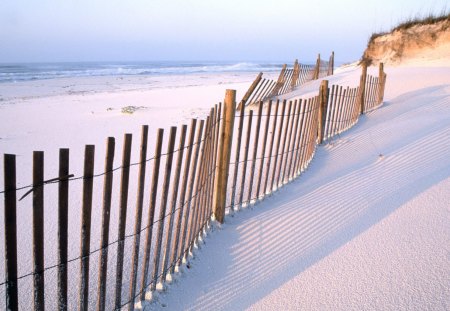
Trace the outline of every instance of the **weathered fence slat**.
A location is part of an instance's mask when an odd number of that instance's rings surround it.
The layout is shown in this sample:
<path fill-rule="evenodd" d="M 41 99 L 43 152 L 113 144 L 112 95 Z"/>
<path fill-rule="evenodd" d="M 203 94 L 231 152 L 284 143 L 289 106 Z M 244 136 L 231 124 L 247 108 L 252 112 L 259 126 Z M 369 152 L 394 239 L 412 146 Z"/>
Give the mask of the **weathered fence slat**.
<path fill-rule="evenodd" d="M 166 276 L 168 268 L 170 252 L 172 240 L 173 224 L 175 216 L 175 211 L 177 204 L 177 200 L 179 183 L 184 152 L 185 139 L 187 130 L 187 125 L 182 125 L 181 129 L 181 133 L 178 148 L 178 154 L 177 158 L 176 163 L 175 173 L 173 181 L 172 197 L 169 206 L 170 208 L 169 223 L 166 230 L 166 238 L 165 242 L 161 276 L 161 280 L 164 282 L 166 280 Z"/>
<path fill-rule="evenodd" d="M 208 116 L 206 120 L 205 130 L 204 130 L 202 139 L 200 161 L 201 165 L 198 167 L 198 171 L 195 185 L 194 196 L 194 200 L 192 205 L 192 209 L 191 224 L 188 231 L 188 239 L 187 239 L 189 247 L 192 251 L 194 244 L 193 242 L 196 241 L 196 233 L 198 223 L 200 204 L 201 199 L 204 192 L 204 179 L 205 165 L 204 165 L 206 154 L 206 147 L 207 143 L 206 138 L 209 130 L 210 124 L 210 117 Z"/>
<path fill-rule="evenodd" d="M 5 187 L 4 198 L 4 210 L 5 244 L 5 268 L 6 302 L 6 306 L 7 310 L 17 311 L 19 306 L 18 297 L 17 274 L 17 217 L 16 213 L 17 205 L 16 176 L 16 156 L 11 154 L 4 154 L 4 183 Z"/>
<path fill-rule="evenodd" d="M 234 170 L 231 189 L 231 199 L 230 210 L 232 211 L 234 210 L 236 193 L 237 193 L 237 181 L 239 164 L 241 147 L 241 143 L 244 124 L 244 121 L 245 107 L 241 106 L 239 118 L 239 122 L 237 135 L 236 140 L 236 147 L 234 165 Z"/>
<path fill-rule="evenodd" d="M 294 100 L 294 105 L 290 119 L 290 129 L 288 137 L 288 141 L 286 147 L 286 155 L 284 167 L 283 172 L 281 179 L 281 184 L 285 184 L 286 169 L 287 171 L 289 164 L 289 159 L 293 157 L 290 155 L 292 151 L 291 145 L 294 127 L 293 123 L 294 124 L 296 117 L 297 100 Z M 290 102 L 290 105 L 292 105 L 292 102 Z"/>
<path fill-rule="evenodd" d="M 251 162 L 250 175 L 249 183 L 248 200 L 250 204 L 253 199 L 252 196 L 253 184 L 254 176 L 255 172 L 256 160 L 258 148 L 260 131 L 261 121 L 262 117 L 263 103 L 262 101 L 259 102 L 258 111 L 258 117 L 257 119 L 255 135 L 253 145 L 254 145 L 253 149 L 253 153 Z"/>
<path fill-rule="evenodd" d="M 113 179 L 113 166 L 115 147 L 115 141 L 113 137 L 109 137 L 107 140 L 107 145 L 105 163 L 105 169 L 103 193 L 103 201 L 101 234 L 99 264 L 98 284 L 97 297 L 97 310 L 101 311 L 105 310 L 106 279 L 107 277 L 108 252 L 109 234 L 110 215 Z"/>
<path fill-rule="evenodd" d="M 152 278 L 152 282 L 150 288 L 151 292 L 155 290 L 159 276 L 158 274 L 159 270 L 159 266 L 161 257 L 161 251 L 162 243 L 165 221 L 165 217 L 170 184 L 173 157 L 176 134 L 177 127 L 171 127 L 170 130 L 166 156 L 165 170 L 163 182 L 162 193 L 159 213 L 158 224 L 157 236 L 156 241 L 154 252 L 154 258 Z"/>
<path fill-rule="evenodd" d="M 129 311 L 134 311 L 134 301 L 136 293 L 136 283 L 139 259 L 139 251 L 141 235 L 141 229 L 143 205 L 145 182 L 146 168 L 146 164 L 148 137 L 148 126 L 143 124 L 141 131 L 140 158 L 139 156 L 139 169 L 136 204 L 134 228 L 134 232 L 133 251 L 131 261 L 130 283 L 129 290 L 129 299 L 131 302 L 128 306 Z M 127 158 L 124 155 L 123 159 Z"/>
<path fill-rule="evenodd" d="M 279 100 L 277 100 L 275 110 L 273 123 L 271 132 L 272 132 L 269 150 L 268 158 L 266 166 L 266 171 L 264 184 L 263 191 L 263 195 L 264 195 L 268 194 L 267 189 L 269 178 L 270 169 L 271 165 L 272 153 L 273 148 L 275 139 L 276 128 L 278 117 L 279 104 Z M 271 192 L 271 185 L 270 183 L 270 188 L 269 192 Z"/>
<path fill-rule="evenodd" d="M 283 100 L 281 116 L 280 124 L 278 133 L 276 146 L 275 151 L 275 156 L 273 168 L 272 173 L 272 177 L 270 185 L 270 190 L 271 192 L 277 189 L 273 186 L 275 186 L 275 182 L 278 177 L 278 175 L 276 175 L 277 171 L 278 158 L 280 149 L 281 139 L 283 128 L 283 124 L 285 115 L 286 105 L 287 105 L 286 100 Z"/>
<path fill-rule="evenodd" d="M 238 203 L 242 208 L 244 204 L 243 201 L 243 197 L 245 190 L 245 181 L 247 177 L 246 175 L 249 147 L 251 135 L 252 124 L 253 110 L 250 110 L 249 112 L 247 124 L 246 138 L 245 142 L 244 149 L 243 163 L 241 176 L 240 191 L 238 202 Z"/>
<path fill-rule="evenodd" d="M 186 209 L 185 206 L 186 202 L 185 198 L 189 177 L 189 172 L 191 164 L 192 151 L 194 147 L 194 142 L 196 126 L 197 119 L 191 119 L 189 138 L 187 149 L 187 153 L 184 168 L 182 183 L 179 200 L 180 200 L 179 205 L 180 210 L 179 211 L 176 223 L 175 235 L 174 242 L 172 246 L 172 252 L 171 261 L 173 264 L 170 269 L 170 273 L 174 273 L 175 269 L 175 265 L 178 259 L 178 249 L 183 218 Z"/>
<path fill-rule="evenodd" d="M 201 120 L 198 130 L 196 139 L 194 156 L 191 168 L 190 178 L 189 182 L 186 211 L 184 216 L 183 227 L 182 231 L 180 248 L 179 253 L 181 258 L 188 255 L 187 251 L 190 247 L 188 240 L 188 231 L 192 224 L 191 220 L 192 216 L 191 210 L 193 205 L 193 194 L 194 184 L 196 180 L 196 176 L 198 175 L 197 170 L 201 140 L 204 124 L 204 120 Z"/>
<path fill-rule="evenodd" d="M 206 208 L 206 203 L 208 187 L 210 158 L 211 142 L 210 138 L 212 135 L 212 128 L 214 120 L 213 117 L 213 110 L 212 108 L 208 117 L 209 120 L 209 124 L 205 133 L 204 141 L 205 145 L 205 153 L 203 162 L 203 175 L 201 185 L 201 193 L 198 210 L 198 215 L 196 225 L 194 232 L 194 241 L 198 246 L 198 240 L 200 236 L 202 228 L 205 210 Z"/>
<path fill-rule="evenodd" d="M 295 129 L 293 130 L 292 145 L 290 149 L 290 160 L 288 165 L 287 174 L 287 178 L 289 182 L 293 177 L 293 173 L 292 169 L 295 158 L 297 142 L 298 127 L 300 122 L 300 117 L 301 117 L 300 113 L 301 109 L 301 104 L 302 100 L 300 98 L 299 100 L 295 100 L 295 104 L 296 108 L 294 111 L 295 116 L 296 114 Z"/>
<path fill-rule="evenodd" d="M 289 126 L 291 122 L 292 117 L 291 113 L 292 107 L 292 101 L 289 101 L 288 107 L 287 118 L 285 125 L 284 134 L 282 141 L 281 149 L 281 153 L 279 162 L 279 166 L 277 178 L 276 183 L 276 188 L 280 188 L 280 178 L 282 177 L 283 173 L 283 168 L 285 156 L 286 153 L 288 148 L 287 143 L 287 139 L 289 130 Z"/>
<path fill-rule="evenodd" d="M 91 221 L 93 187 L 94 158 L 95 154 L 95 145 L 86 145 L 85 148 L 84 160 L 83 185 L 81 225 L 81 243 L 80 247 L 81 251 L 80 272 L 79 299 L 79 311 L 87 311 L 89 304 L 89 270 Z"/>
<path fill-rule="evenodd" d="M 69 149 L 59 149 L 59 178 L 60 180 L 58 186 L 58 310 L 63 311 L 67 310 L 67 271 L 68 249 L 68 213 L 69 191 L 69 181 L 67 176 L 69 175 Z"/>
<path fill-rule="evenodd" d="M 34 310 L 45 310 L 44 297 L 44 183 L 43 185 L 44 177 L 44 153 L 41 151 L 34 151 L 33 154 L 33 275 L 33 281 L 34 287 L 33 294 Z"/>
<path fill-rule="evenodd" d="M 122 282 L 123 264 L 126 222 L 128 198 L 129 180 L 130 161 L 132 138 L 132 134 L 124 134 L 124 141 L 122 159 L 122 169 L 121 174 L 120 195 L 119 216 L 118 233 L 118 240 L 116 264 L 116 272 L 115 295 L 115 305 L 117 309 L 121 304 L 122 288 Z"/>
<path fill-rule="evenodd" d="M 307 100 L 305 100 L 299 99 L 299 121 L 296 142 L 295 151 L 295 155 L 291 174 L 292 178 L 299 174 L 298 169 L 298 163 L 300 162 L 301 154 L 301 153 L 304 148 L 302 144 L 302 141 L 304 134 L 303 126 L 305 117 L 305 113 Z"/>
<path fill-rule="evenodd" d="M 256 198 L 259 199 L 261 195 L 260 193 L 263 174 L 264 165 L 265 159 L 266 148 L 268 135 L 270 122 L 270 117 L 272 104 L 272 100 L 269 100 L 267 110 L 267 117 L 266 119 L 264 132 L 263 143 L 260 155 L 261 160 L 260 163 L 258 178 L 256 193 Z"/>
<path fill-rule="evenodd" d="M 140 301 L 145 300 L 147 285 L 150 255 L 152 240 L 153 226 L 158 185 L 159 174 L 161 158 L 161 153 L 164 129 L 158 129 L 157 134 L 154 157 L 153 162 L 154 160 L 153 166 L 152 179 L 150 191 L 150 196 L 149 209 L 147 219 L 145 246 L 142 268 Z"/>

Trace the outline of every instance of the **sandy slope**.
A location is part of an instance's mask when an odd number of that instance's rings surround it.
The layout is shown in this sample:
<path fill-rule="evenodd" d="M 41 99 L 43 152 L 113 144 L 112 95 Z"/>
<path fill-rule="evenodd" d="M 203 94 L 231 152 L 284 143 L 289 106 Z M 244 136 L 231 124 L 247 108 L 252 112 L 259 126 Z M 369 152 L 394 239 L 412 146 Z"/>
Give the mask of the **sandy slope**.
<path fill-rule="evenodd" d="M 215 228 L 190 263 L 190 269 L 177 277 L 175 282 L 151 304 L 149 310 L 414 310 L 450 310 L 450 168 L 450 68 L 387 67 L 388 80 L 384 107 L 363 117 L 355 128 L 319 148 L 315 158 L 304 175 L 255 207 L 238 213 L 220 228 Z M 357 82 L 360 70 L 349 70 L 346 74 L 333 77 L 334 81 Z"/>

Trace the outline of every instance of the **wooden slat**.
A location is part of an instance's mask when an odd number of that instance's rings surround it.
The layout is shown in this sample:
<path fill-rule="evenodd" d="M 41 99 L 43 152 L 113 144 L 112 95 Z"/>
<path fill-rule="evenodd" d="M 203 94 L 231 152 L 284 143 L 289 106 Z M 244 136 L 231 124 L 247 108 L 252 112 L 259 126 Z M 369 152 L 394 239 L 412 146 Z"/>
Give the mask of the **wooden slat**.
<path fill-rule="evenodd" d="M 287 170 L 289 165 L 290 153 L 292 152 L 291 143 L 293 134 L 294 126 L 294 121 L 296 118 L 296 114 L 297 100 L 295 100 L 293 109 L 291 110 L 290 117 L 290 123 L 289 130 L 288 139 L 286 147 L 284 165 L 283 173 L 281 179 L 281 183 L 282 185 L 285 181 L 286 171 Z M 292 106 L 292 100 L 289 105 Z"/>
<path fill-rule="evenodd" d="M 196 179 L 192 209 L 191 224 L 188 231 L 188 239 L 191 250 L 194 245 L 193 241 L 196 241 L 197 230 L 199 215 L 200 204 L 204 190 L 205 166 L 205 162 L 207 141 L 206 139 L 210 126 L 210 117 L 208 116 L 206 120 L 205 128 L 202 139 L 200 161 L 201 164 L 198 168 L 197 178 Z"/>
<path fill-rule="evenodd" d="M 298 99 L 300 100 L 295 100 L 296 108 L 294 112 L 296 115 L 296 120 L 294 123 L 295 128 L 293 134 L 292 141 L 292 145 L 290 149 L 290 154 L 291 154 L 287 172 L 288 176 L 287 175 L 288 180 L 291 180 L 294 176 L 293 169 L 292 171 L 293 164 L 296 158 L 296 148 L 298 141 L 297 137 L 300 120 L 301 115 L 300 115 L 302 99 Z"/>
<path fill-rule="evenodd" d="M 175 215 L 175 211 L 177 204 L 177 200 L 179 184 L 181 172 L 184 150 L 185 141 L 187 129 L 187 125 L 182 125 L 181 130 L 180 138 L 178 148 L 178 153 L 176 162 L 175 171 L 173 182 L 172 197 L 169 205 L 170 209 L 169 221 L 166 230 L 166 235 L 163 257 L 161 276 L 161 280 L 164 281 L 166 280 L 166 275 L 168 271 L 169 259 L 172 240 L 173 226 Z"/>
<path fill-rule="evenodd" d="M 231 199 L 230 210 L 233 211 L 235 206 L 235 200 L 237 192 L 237 182 L 238 172 L 240 157 L 241 146 L 242 136 L 244 124 L 244 117 L 245 111 L 244 107 L 241 106 L 239 117 L 239 122 L 237 135 L 236 140 L 236 147 L 234 163 L 234 170 L 231 189 Z"/>
<path fill-rule="evenodd" d="M 132 138 L 132 134 L 124 134 L 124 142 L 122 156 L 122 169 L 121 174 L 120 197 L 119 214 L 118 235 L 118 239 L 116 267 L 115 299 L 115 305 L 117 309 L 121 304 L 122 289 L 123 267 L 124 250 L 126 221 L 128 200 L 129 178 Z"/>
<path fill-rule="evenodd" d="M 137 194 L 135 216 L 134 229 L 134 233 L 133 250 L 131 262 L 130 282 L 129 291 L 129 299 L 131 302 L 128 306 L 129 311 L 134 311 L 134 301 L 136 294 L 136 287 L 139 258 L 139 253 L 141 234 L 141 229 L 143 205 L 144 194 L 145 184 L 147 148 L 148 142 L 148 126 L 143 124 L 141 131 L 141 140 L 140 149 L 139 166 L 138 185 Z"/>
<path fill-rule="evenodd" d="M 142 265 L 141 288 L 140 298 L 143 302 L 145 299 L 146 290 L 148 286 L 147 282 L 148 278 L 148 274 L 150 254 L 152 239 L 154 217 L 158 186 L 159 174 L 161 157 L 161 153 L 164 129 L 158 129 L 154 155 L 153 164 L 152 180 L 150 188 L 150 198 L 148 216 L 147 220 L 145 246 L 143 261 Z"/>
<path fill-rule="evenodd" d="M 306 106 L 306 100 L 299 99 L 299 108 L 298 106 L 299 115 L 298 128 L 296 131 L 296 144 L 294 148 L 295 150 L 294 162 L 293 162 L 291 175 L 293 179 L 298 173 L 298 165 L 297 165 L 300 159 L 301 155 L 301 151 L 304 149 L 302 143 L 302 137 L 304 132 L 303 129 L 304 122 L 305 116 L 304 118 Z"/>
<path fill-rule="evenodd" d="M 256 160 L 259 142 L 260 129 L 262 116 L 263 106 L 263 102 L 261 101 L 259 102 L 258 111 L 258 116 L 256 126 L 255 135 L 253 143 L 253 153 L 251 162 L 250 173 L 249 185 L 248 198 L 250 204 L 252 200 L 258 198 L 252 198 L 253 184 L 255 172 Z"/>
<path fill-rule="evenodd" d="M 81 311 L 87 311 L 89 304 L 89 267 L 90 243 L 91 221 L 93 187 L 94 158 L 95 154 L 95 145 L 86 145 L 85 150 L 84 159 L 83 186 L 81 224 L 81 243 L 80 247 L 81 251 L 80 254 L 81 258 L 80 265 L 80 275 L 79 298 L 79 305 L 78 309 Z"/>
<path fill-rule="evenodd" d="M 275 190 L 274 188 L 276 179 L 278 178 L 277 171 L 278 158 L 280 150 L 281 139 L 282 135 L 284 118 L 285 116 L 286 104 L 286 100 L 284 100 L 282 106 L 281 118 L 280 123 L 277 139 L 276 145 L 275 152 L 274 164 L 272 172 L 272 179 L 270 185 L 270 190 L 271 192 Z"/>
<path fill-rule="evenodd" d="M 266 112 L 267 116 L 265 124 L 264 135 L 263 140 L 263 144 L 260 155 L 261 160 L 260 163 L 258 178 L 256 193 L 256 197 L 259 198 L 261 197 L 261 193 L 260 193 L 263 174 L 264 165 L 265 161 L 265 157 L 267 141 L 269 129 L 270 120 L 270 116 L 272 107 L 272 100 L 269 100 L 267 110 Z"/>
<path fill-rule="evenodd" d="M 109 231 L 110 217 L 111 203 L 113 180 L 113 166 L 115 146 L 115 141 L 113 137 L 108 137 L 107 142 L 105 164 L 105 170 L 103 192 L 103 199 L 101 237 L 100 245 L 99 268 L 98 280 L 97 301 L 97 310 L 101 311 L 105 310 L 106 279 L 107 279 L 108 250 L 109 238 Z"/>
<path fill-rule="evenodd" d="M 279 100 L 277 100 L 275 109 L 274 118 L 271 131 L 272 134 L 270 143 L 269 152 L 267 159 L 266 170 L 264 185 L 263 190 L 263 194 L 266 195 L 267 193 L 267 187 L 269 179 L 269 175 L 270 171 L 272 156 L 272 152 L 275 139 L 276 128 L 278 116 L 279 104 Z M 271 193 L 271 188 L 270 191 Z"/>
<path fill-rule="evenodd" d="M 173 126 L 170 130 L 166 156 L 165 170 L 162 191 L 158 222 L 158 227 L 155 247 L 154 250 L 154 256 L 152 278 L 152 282 L 150 288 L 151 292 L 156 289 L 156 285 L 159 278 L 159 274 L 161 256 L 161 252 L 166 213 L 167 203 L 168 196 L 171 177 L 174 147 L 175 143 L 176 133 L 177 128 Z"/>
<path fill-rule="evenodd" d="M 246 105 L 248 100 L 253 93 L 257 85 L 258 85 L 262 78 L 263 73 L 261 72 L 260 72 L 255 79 L 249 88 L 239 104 L 238 108 L 236 109 L 240 109 L 241 105 Z"/>
<path fill-rule="evenodd" d="M 289 101 L 288 108 L 287 117 L 284 130 L 283 132 L 284 134 L 282 139 L 281 152 L 280 156 L 278 173 L 276 181 L 276 188 L 278 188 L 281 186 L 280 183 L 280 179 L 282 178 L 283 172 L 283 166 L 285 163 L 285 155 L 287 152 L 288 147 L 287 144 L 287 139 L 290 125 L 292 117 L 291 113 L 292 107 L 292 101 Z"/>
<path fill-rule="evenodd" d="M 182 231 L 180 247 L 179 254 L 180 257 L 187 256 L 187 253 L 186 253 L 190 246 L 187 240 L 188 236 L 188 231 L 192 224 L 191 219 L 192 214 L 191 208 L 193 204 L 193 195 L 197 195 L 193 193 L 193 191 L 195 182 L 197 178 L 198 172 L 198 163 L 201 140 L 204 124 L 204 120 L 201 119 L 196 138 L 195 148 L 193 160 L 191 167 L 190 179 L 188 185 L 187 200 L 186 210 L 184 215 Z"/>
<path fill-rule="evenodd" d="M 4 198 L 4 209 L 5 255 L 5 274 L 6 296 L 6 309 L 8 310 L 17 311 L 19 306 L 18 299 L 17 274 L 17 217 L 16 213 L 17 205 L 16 178 L 16 156 L 11 154 L 4 154 L 4 183 L 5 187 Z"/>
<path fill-rule="evenodd" d="M 60 181 L 58 185 L 58 267 L 58 310 L 63 311 L 67 310 L 67 271 L 68 249 L 68 213 L 69 191 L 69 182 L 67 178 L 69 174 L 69 149 L 59 149 L 59 175 Z"/>
<path fill-rule="evenodd" d="M 245 142 L 244 149 L 243 163 L 241 176 L 240 191 L 238 202 L 238 203 L 242 208 L 243 204 L 243 196 L 245 189 L 245 182 L 247 178 L 246 174 L 248 155 L 251 133 L 252 124 L 253 110 L 250 110 L 249 112 L 247 124 L 246 138 Z"/>
<path fill-rule="evenodd" d="M 44 179 L 44 153 L 41 151 L 34 151 L 33 155 L 33 233 L 33 278 L 34 288 L 33 292 L 34 310 L 45 310 L 44 283 L 44 187 L 43 183 Z"/>
<path fill-rule="evenodd" d="M 180 201 L 179 206 L 180 209 L 178 215 L 176 223 L 175 235 L 174 242 L 172 246 L 172 251 L 171 262 L 174 263 L 178 262 L 179 256 L 178 247 L 180 243 L 180 236 L 183 218 L 186 209 L 185 207 L 186 201 L 185 196 L 189 178 L 189 172 L 191 164 L 192 153 L 194 146 L 194 142 L 196 126 L 197 119 L 191 119 L 190 130 L 187 151 L 186 160 L 185 160 L 183 176 L 179 200 Z M 170 269 L 170 273 L 173 273 L 175 270 L 175 264 Z"/>

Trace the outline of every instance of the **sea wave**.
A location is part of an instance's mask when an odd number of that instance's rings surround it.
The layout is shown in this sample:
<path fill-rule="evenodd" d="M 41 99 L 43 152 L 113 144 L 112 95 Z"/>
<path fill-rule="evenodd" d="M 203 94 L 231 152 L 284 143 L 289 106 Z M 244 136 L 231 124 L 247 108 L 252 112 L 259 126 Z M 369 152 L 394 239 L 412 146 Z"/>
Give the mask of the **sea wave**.
<path fill-rule="evenodd" d="M 205 73 L 255 72 L 265 72 L 278 71 L 281 67 L 283 63 L 255 62 L 155 62 L 147 62 L 137 63 L 47 63 L 25 64 L 0 64 L 0 82 L 13 82 L 71 77 L 110 76 L 158 75 L 177 75 Z"/>

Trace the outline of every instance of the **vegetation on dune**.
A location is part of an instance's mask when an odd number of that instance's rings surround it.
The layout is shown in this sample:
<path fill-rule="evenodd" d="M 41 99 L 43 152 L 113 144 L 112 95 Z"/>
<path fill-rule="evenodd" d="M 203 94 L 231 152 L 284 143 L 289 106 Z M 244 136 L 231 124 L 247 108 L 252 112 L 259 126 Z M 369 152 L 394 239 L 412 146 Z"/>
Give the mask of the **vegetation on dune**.
<path fill-rule="evenodd" d="M 450 26 L 450 11 L 445 8 L 440 14 L 435 14 L 431 13 L 427 15 L 418 15 L 409 18 L 401 22 L 396 26 L 391 28 L 390 31 L 384 31 L 380 32 L 372 33 L 368 41 L 367 48 L 359 63 L 365 62 L 367 65 L 371 65 L 373 62 L 372 58 L 367 55 L 367 51 L 375 44 L 375 40 L 380 37 L 393 33 L 397 31 L 406 31 L 416 26 L 429 25 L 434 25 L 445 21 L 449 22 L 442 25 L 444 31 Z M 401 51 L 397 51 L 398 57 L 401 57 Z M 429 34 L 435 38 L 436 34 Z"/>
<path fill-rule="evenodd" d="M 450 21 L 450 12 L 447 12 L 447 10 L 443 10 L 441 14 L 437 15 L 431 13 L 426 16 L 419 16 L 411 17 L 400 23 L 389 31 L 385 32 L 374 33 L 369 37 L 368 46 L 377 38 L 384 35 L 397 31 L 406 30 L 415 26 L 426 25 L 432 25 L 440 22 L 446 20 Z"/>

